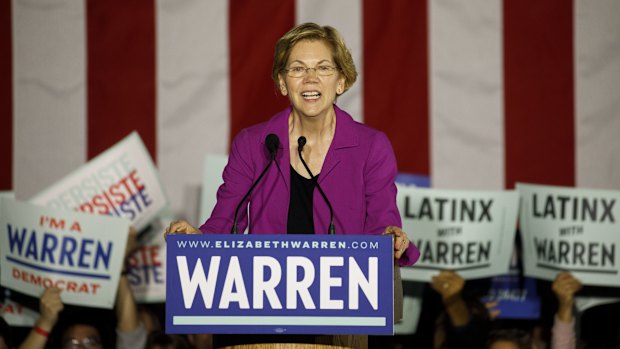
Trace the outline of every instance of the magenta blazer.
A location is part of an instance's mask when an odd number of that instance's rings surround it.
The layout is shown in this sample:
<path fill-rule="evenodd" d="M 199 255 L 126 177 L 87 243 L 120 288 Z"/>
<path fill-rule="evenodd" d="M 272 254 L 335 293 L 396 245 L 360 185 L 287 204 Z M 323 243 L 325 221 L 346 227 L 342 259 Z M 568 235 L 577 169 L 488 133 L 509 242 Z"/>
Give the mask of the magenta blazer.
<path fill-rule="evenodd" d="M 319 176 L 319 184 L 333 205 L 336 234 L 381 234 L 388 225 L 401 226 L 401 219 L 396 204 L 396 187 L 394 182 L 397 172 L 396 160 L 390 143 L 385 134 L 355 121 L 345 112 L 334 105 L 336 116 L 336 131 Z M 280 138 L 280 145 L 274 163 L 250 195 L 250 234 L 286 234 L 290 193 L 290 165 L 288 123 L 291 106 L 273 116 L 269 121 L 242 130 L 234 139 L 228 162 L 223 173 L 223 183 L 217 191 L 217 202 L 210 217 L 199 229 L 205 233 L 227 233 L 231 230 L 236 206 L 268 163 L 269 155 L 265 145 L 265 137 L 272 132 Z M 316 234 L 327 234 L 330 218 L 329 209 L 319 192 L 315 189 L 313 201 L 314 205 L 313 217 Z M 413 264 L 419 257 L 419 250 L 412 243 L 399 262 L 401 266 Z M 240 232 L 244 231 L 248 223 L 247 206 L 242 206 L 239 213 L 238 226 Z"/>

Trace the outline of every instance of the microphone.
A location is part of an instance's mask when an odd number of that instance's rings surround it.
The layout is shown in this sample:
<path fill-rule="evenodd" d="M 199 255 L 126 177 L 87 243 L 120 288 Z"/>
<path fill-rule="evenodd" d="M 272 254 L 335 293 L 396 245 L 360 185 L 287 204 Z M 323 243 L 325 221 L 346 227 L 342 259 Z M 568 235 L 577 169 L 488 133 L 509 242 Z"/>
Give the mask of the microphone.
<path fill-rule="evenodd" d="M 265 140 L 266 147 L 269 152 L 270 156 L 269 162 L 255 182 L 252 185 L 249 189 L 246 194 L 236 207 L 231 234 L 238 234 L 237 221 L 238 217 L 238 213 L 242 205 L 246 200 L 249 196 L 252 191 L 260 181 L 263 177 L 272 164 L 275 159 L 276 155 L 280 142 L 278 136 L 274 134 L 268 134 Z"/>
<path fill-rule="evenodd" d="M 330 202 L 320 186 L 315 176 L 314 176 L 304 160 L 302 154 L 302 150 L 306 143 L 306 139 L 303 135 L 298 138 L 298 154 L 301 161 L 303 165 L 311 177 L 320 193 L 327 205 L 330 211 L 330 224 L 328 230 L 328 235 L 335 235 L 334 214 L 333 209 Z"/>

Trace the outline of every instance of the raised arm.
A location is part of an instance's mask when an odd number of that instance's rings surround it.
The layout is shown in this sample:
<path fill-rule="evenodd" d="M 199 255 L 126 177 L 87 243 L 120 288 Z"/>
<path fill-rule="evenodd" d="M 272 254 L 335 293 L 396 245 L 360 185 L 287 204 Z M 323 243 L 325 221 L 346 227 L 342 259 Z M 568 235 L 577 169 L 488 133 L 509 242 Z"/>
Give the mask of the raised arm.
<path fill-rule="evenodd" d="M 65 308 L 60 297 L 61 290 L 56 287 L 50 287 L 44 291 L 40 298 L 40 315 L 31 331 L 19 347 L 19 349 L 43 349 L 47 342 L 49 334 L 53 329 L 57 322 L 59 317 L 59 313 Z"/>
<path fill-rule="evenodd" d="M 140 349 L 145 348 L 147 333 L 139 318 L 136 304 L 127 275 L 127 270 L 124 270 L 121 274 L 118 287 L 116 301 L 115 310 L 117 318 L 117 349 Z M 127 261 L 129 257 L 136 249 L 136 244 L 137 232 L 133 227 L 129 230 L 127 246 L 125 252 L 125 269 L 128 265 Z"/>
<path fill-rule="evenodd" d="M 431 287 L 441 296 L 443 304 L 453 326 L 458 327 L 466 325 L 470 319 L 470 312 L 468 307 L 462 296 L 462 291 L 465 284 L 465 280 L 461 276 L 454 272 L 450 271 L 441 271 L 438 275 L 434 276 L 431 281 Z"/>
<path fill-rule="evenodd" d="M 574 296 L 582 287 L 581 282 L 568 272 L 559 272 L 552 285 L 552 289 L 555 294 L 558 301 L 558 310 L 557 310 L 552 331 L 552 341 L 551 345 L 552 349 L 574 349 L 576 344 L 575 333 L 575 321 L 573 315 Z"/>

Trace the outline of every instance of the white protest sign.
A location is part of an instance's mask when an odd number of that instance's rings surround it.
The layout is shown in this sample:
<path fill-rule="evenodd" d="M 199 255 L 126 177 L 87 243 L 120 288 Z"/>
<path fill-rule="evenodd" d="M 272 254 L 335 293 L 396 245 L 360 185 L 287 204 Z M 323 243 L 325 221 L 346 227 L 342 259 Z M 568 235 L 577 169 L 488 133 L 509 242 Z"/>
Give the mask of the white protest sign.
<path fill-rule="evenodd" d="M 167 204 L 167 198 L 162 187 L 158 174 L 148 153 L 137 132 L 131 134 L 69 175 L 29 200 L 32 203 L 55 208 L 127 218 L 138 231 L 142 230 Z"/>
<path fill-rule="evenodd" d="M 0 282 L 3 286 L 34 297 L 40 297 L 44 289 L 53 286 L 62 289 L 61 297 L 64 303 L 103 308 L 113 308 L 120 272 L 124 258 L 129 221 L 122 218 L 101 216 L 48 208 L 19 202 L 8 199 L 0 199 Z"/>
<path fill-rule="evenodd" d="M 127 276 L 135 299 L 138 303 L 152 303 L 165 302 L 166 294 L 166 246 L 162 231 L 163 233 L 167 224 L 160 218 L 153 221 L 149 229 L 138 242 L 140 246 L 129 258 L 129 264 Z"/>
<path fill-rule="evenodd" d="M 532 185 L 518 183 L 517 188 L 521 196 L 521 204 L 520 225 L 523 238 L 524 266 L 525 275 L 548 280 L 554 280 L 558 272 L 564 270 L 569 271 L 585 285 L 620 286 L 620 257 L 618 253 L 620 246 L 620 204 L 620 191 L 579 189 L 553 186 Z"/>
<path fill-rule="evenodd" d="M 2 303 L 0 303 L 0 314 L 5 320 L 8 324 L 12 326 L 25 327 L 30 327 L 34 326 L 35 322 L 39 317 L 39 313 L 9 299 L 7 299 Z"/>
<path fill-rule="evenodd" d="M 488 277 L 507 273 L 515 236 L 518 207 L 518 194 L 514 191 L 465 191 L 424 189 L 402 186 L 398 186 L 397 202 L 403 222 L 403 229 L 420 250 L 420 259 L 412 268 L 402 268 L 403 279 L 427 282 L 442 269 L 457 271 L 465 279 Z"/>

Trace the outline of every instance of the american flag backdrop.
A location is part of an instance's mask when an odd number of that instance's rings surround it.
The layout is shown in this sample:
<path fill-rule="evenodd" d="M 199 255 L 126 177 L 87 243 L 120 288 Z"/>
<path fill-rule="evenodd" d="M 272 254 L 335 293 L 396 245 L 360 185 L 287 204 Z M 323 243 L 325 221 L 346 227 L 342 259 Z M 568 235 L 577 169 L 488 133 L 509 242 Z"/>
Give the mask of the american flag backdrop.
<path fill-rule="evenodd" d="M 175 212 L 190 217 L 195 213 L 205 154 L 227 154 L 231 137 L 244 127 L 263 121 L 287 104 L 287 100 L 277 94 L 269 77 L 275 41 L 296 23 L 311 21 L 339 28 L 352 52 L 361 76 L 355 86 L 337 101 L 339 105 L 359 120 L 386 132 L 394 145 L 400 172 L 430 176 L 432 187 L 459 189 L 512 189 L 516 181 L 620 190 L 620 0 L 278 0 L 5 0 L 0 5 L 0 190 L 13 190 L 18 198 L 27 199 L 135 130 L 139 132 L 157 164 Z"/>

